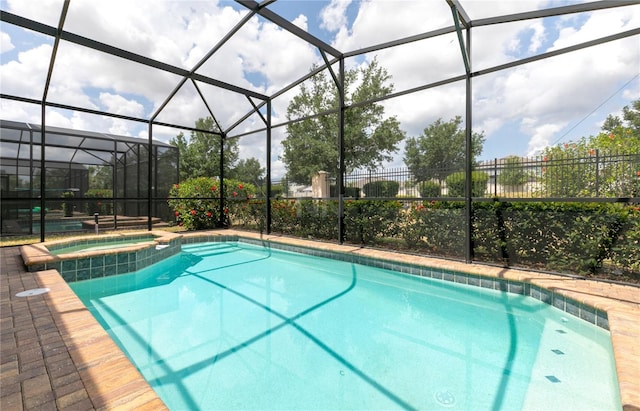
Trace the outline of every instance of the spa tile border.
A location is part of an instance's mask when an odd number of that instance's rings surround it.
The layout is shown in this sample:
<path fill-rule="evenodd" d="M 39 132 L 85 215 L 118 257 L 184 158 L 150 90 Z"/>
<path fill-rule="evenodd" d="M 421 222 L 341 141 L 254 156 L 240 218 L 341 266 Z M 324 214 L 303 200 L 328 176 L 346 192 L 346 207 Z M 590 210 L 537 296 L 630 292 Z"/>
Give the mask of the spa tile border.
<path fill-rule="evenodd" d="M 181 236 L 177 234 L 159 231 L 142 235 L 138 233 L 128 233 L 105 235 L 87 238 L 77 238 L 67 239 L 47 244 L 47 248 L 42 244 L 27 245 L 21 247 L 21 253 L 29 272 L 33 272 L 56 269 L 66 282 L 72 282 L 98 278 L 127 273 L 136 271 L 165 259 L 180 252 L 181 248 Z M 54 251 L 70 245 L 100 244 L 113 239 L 132 240 L 150 240 L 144 242 L 115 249 L 99 250 L 56 255 L 50 253 L 50 250 Z"/>

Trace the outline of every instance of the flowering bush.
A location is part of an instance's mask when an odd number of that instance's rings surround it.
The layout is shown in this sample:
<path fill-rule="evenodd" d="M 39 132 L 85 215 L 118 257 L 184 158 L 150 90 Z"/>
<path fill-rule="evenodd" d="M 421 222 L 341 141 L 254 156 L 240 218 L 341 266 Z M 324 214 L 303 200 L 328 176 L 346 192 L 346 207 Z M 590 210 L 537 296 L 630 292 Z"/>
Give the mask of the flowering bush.
<path fill-rule="evenodd" d="M 174 185 L 169 192 L 168 204 L 173 209 L 177 224 L 189 230 L 207 229 L 228 224 L 232 216 L 238 213 L 239 203 L 246 202 L 255 196 L 255 186 L 232 179 L 225 179 L 223 198 L 224 204 L 223 212 L 224 216 L 220 222 L 220 183 L 217 177 L 197 177 Z"/>

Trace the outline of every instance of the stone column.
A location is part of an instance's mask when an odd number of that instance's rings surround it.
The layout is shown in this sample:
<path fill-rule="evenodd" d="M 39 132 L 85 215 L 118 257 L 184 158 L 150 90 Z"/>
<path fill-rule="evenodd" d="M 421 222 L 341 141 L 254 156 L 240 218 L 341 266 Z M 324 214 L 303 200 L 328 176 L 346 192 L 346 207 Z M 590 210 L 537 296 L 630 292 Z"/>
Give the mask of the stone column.
<path fill-rule="evenodd" d="M 312 196 L 315 198 L 328 198 L 330 195 L 330 190 L 328 174 L 326 171 L 320 171 L 312 177 Z"/>

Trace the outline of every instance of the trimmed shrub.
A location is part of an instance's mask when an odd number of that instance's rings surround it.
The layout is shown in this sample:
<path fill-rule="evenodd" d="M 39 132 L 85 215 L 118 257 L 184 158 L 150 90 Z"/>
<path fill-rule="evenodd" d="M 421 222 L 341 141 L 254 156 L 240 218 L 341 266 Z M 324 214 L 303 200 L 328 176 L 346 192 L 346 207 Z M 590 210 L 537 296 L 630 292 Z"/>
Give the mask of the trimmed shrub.
<path fill-rule="evenodd" d="M 383 198 L 394 197 L 398 194 L 399 188 L 399 183 L 395 181 L 375 181 L 365 184 L 363 187 L 363 191 L 366 197 L 381 197 Z"/>
<path fill-rule="evenodd" d="M 439 183 L 432 181 L 423 181 L 418 183 L 418 189 L 420 196 L 424 198 L 439 197 L 441 194 L 441 187 Z"/>
<path fill-rule="evenodd" d="M 74 206 L 74 202 L 72 201 L 64 201 L 61 205 L 63 212 L 64 217 L 71 217 L 73 216 Z M 68 191 L 67 192 L 63 192 L 61 196 L 63 199 L 72 200 L 75 196 L 74 192 Z"/>
<path fill-rule="evenodd" d="M 446 178 L 446 182 L 448 190 L 448 197 L 464 197 L 465 193 L 465 172 L 457 172 L 451 174 Z M 486 192 L 487 184 L 489 176 L 486 172 L 478 171 L 472 171 L 472 197 L 484 197 Z"/>

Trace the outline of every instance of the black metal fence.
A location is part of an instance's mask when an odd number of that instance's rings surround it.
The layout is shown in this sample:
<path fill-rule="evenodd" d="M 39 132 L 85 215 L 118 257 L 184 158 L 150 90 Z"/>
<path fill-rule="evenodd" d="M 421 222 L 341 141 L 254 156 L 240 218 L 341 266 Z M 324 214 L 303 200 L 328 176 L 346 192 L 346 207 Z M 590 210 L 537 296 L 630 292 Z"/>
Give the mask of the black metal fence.
<path fill-rule="evenodd" d="M 640 196 L 640 153 L 634 154 L 603 153 L 595 149 L 586 156 L 581 157 L 565 156 L 550 158 L 542 156 L 528 158 L 524 157 L 512 157 L 481 162 L 474 166 L 472 197 L 531 198 L 627 198 Z M 418 181 L 407 167 L 380 170 L 355 172 L 345 177 L 345 194 L 349 197 L 390 197 L 386 195 L 375 195 L 380 193 L 380 181 L 390 181 L 397 182 L 397 192 L 394 196 L 410 198 L 463 197 L 464 175 L 461 169 L 443 169 L 421 170 L 427 175 L 436 176 L 425 182 Z M 383 189 L 384 194 L 389 192 Z"/>

